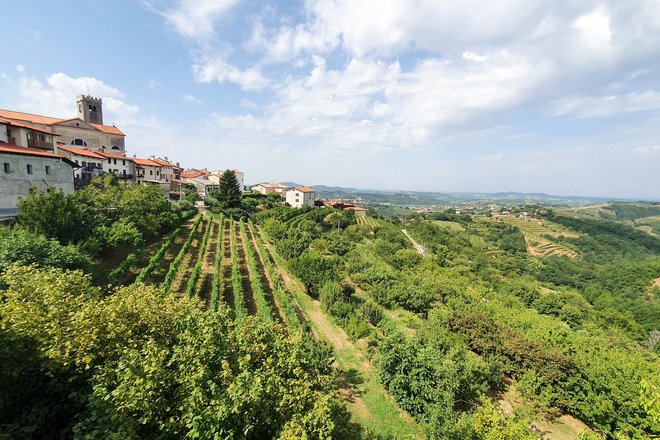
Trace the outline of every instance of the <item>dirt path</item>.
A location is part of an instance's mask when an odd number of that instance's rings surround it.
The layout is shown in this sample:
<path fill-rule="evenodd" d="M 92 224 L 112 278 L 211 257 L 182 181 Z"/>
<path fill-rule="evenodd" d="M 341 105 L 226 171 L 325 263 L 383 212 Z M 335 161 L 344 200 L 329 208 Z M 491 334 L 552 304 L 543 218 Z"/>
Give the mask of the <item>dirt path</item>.
<path fill-rule="evenodd" d="M 362 349 L 352 342 L 344 330 L 335 323 L 331 317 L 324 312 L 319 301 L 315 301 L 307 295 L 301 283 L 290 276 L 284 268 L 284 261 L 276 254 L 268 241 L 264 240 L 265 247 L 273 257 L 278 271 L 288 291 L 292 292 L 293 296 L 309 323 L 315 336 L 330 343 L 333 347 L 337 364 L 344 374 L 341 394 L 345 397 L 353 415 L 359 423 L 373 433 L 386 438 L 424 438 L 423 430 L 412 418 L 409 414 L 401 410 L 379 382 L 376 371 Z"/>
<path fill-rule="evenodd" d="M 256 315 L 258 312 L 249 276 L 249 270 L 241 230 L 238 222 L 234 222 L 234 227 L 236 239 L 236 249 L 239 266 L 239 270 L 241 275 L 241 289 L 243 296 L 243 300 L 246 310 L 249 315 Z"/>
<path fill-rule="evenodd" d="M 202 271 L 198 286 L 198 290 L 200 297 L 205 304 L 205 307 L 208 309 L 210 305 L 210 301 L 211 297 L 216 255 L 217 251 L 217 243 L 219 239 L 219 225 L 217 222 L 213 221 L 207 242 L 206 249 L 203 256 L 202 265 Z"/>
<path fill-rule="evenodd" d="M 423 255 L 426 253 L 425 249 L 412 238 L 406 229 L 402 229 L 402 231 L 411 242 L 417 251 L 418 253 Z"/>

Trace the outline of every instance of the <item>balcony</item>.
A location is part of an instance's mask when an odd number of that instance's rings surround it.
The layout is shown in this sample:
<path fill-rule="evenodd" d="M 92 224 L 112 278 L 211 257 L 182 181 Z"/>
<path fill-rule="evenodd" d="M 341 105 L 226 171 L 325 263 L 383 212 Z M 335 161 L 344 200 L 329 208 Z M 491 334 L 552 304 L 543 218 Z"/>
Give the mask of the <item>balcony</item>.
<path fill-rule="evenodd" d="M 40 149 L 53 150 L 53 146 L 52 141 L 50 142 L 37 139 L 33 138 L 28 138 L 27 143 L 29 148 L 35 148 Z"/>
<path fill-rule="evenodd" d="M 11 136 L 8 136 L 8 140 L 7 143 L 11 145 L 17 145 L 16 142 L 16 138 Z"/>

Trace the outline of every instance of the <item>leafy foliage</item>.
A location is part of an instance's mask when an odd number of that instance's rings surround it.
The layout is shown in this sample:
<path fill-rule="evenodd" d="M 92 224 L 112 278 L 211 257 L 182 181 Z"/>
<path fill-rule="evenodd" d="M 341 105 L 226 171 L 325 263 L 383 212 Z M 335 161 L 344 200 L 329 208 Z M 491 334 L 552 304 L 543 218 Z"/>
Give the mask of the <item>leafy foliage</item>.
<path fill-rule="evenodd" d="M 347 438 L 352 432 L 346 411 L 334 396 L 334 383 L 329 365 L 329 352 L 301 333 L 289 336 L 281 326 L 265 324 L 253 318 L 237 323 L 228 318 L 227 310 L 222 308 L 216 313 L 204 313 L 197 301 L 164 294 L 156 288 L 139 285 L 120 288 L 105 298 L 82 273 L 10 267 L 3 277 L 8 287 L 0 304 L 0 388 L 3 398 L 0 402 L 0 435 L 12 438 L 90 437 L 117 438 L 302 438 Z"/>

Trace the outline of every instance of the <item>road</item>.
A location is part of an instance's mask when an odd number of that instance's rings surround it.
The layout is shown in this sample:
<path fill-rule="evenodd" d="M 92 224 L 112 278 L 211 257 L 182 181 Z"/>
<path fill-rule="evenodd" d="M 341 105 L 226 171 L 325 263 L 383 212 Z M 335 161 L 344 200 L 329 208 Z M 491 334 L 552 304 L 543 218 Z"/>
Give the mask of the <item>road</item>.
<path fill-rule="evenodd" d="M 402 229 L 402 231 L 411 242 L 419 254 L 420 254 L 424 255 L 426 251 L 425 251 L 424 247 L 417 243 L 409 234 L 406 229 Z"/>

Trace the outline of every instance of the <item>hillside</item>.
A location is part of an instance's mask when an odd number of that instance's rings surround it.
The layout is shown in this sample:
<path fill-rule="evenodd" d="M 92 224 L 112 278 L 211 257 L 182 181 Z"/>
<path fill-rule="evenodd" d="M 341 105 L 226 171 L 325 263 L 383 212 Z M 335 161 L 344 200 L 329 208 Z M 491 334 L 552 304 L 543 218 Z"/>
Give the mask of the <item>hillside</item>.
<path fill-rule="evenodd" d="M 490 205 L 509 206 L 542 205 L 548 207 L 564 208 L 569 207 L 581 207 L 608 204 L 612 199 L 594 197 L 566 196 L 537 193 L 504 192 L 492 193 L 464 192 L 440 192 L 372 190 L 316 185 L 312 187 L 324 198 L 352 200 L 375 209 L 382 215 L 394 215 L 407 214 L 406 209 L 415 208 L 429 208 L 444 209 L 448 207 L 464 207 L 475 210 L 486 211 Z"/>
<path fill-rule="evenodd" d="M 107 181 L 61 201 L 56 193 L 31 196 L 27 203 L 34 215 L 21 217 L 22 227 L 0 229 L 0 256 L 4 352 L 0 350 L 0 363 L 16 371 L 0 384 L 7 398 L 0 402 L 0 432 L 17 439 L 24 425 L 41 436 L 53 425 L 63 432 L 92 432 L 100 427 L 108 436 L 131 432 L 140 438 L 157 433 L 163 438 L 223 435 L 240 438 L 406 438 L 493 439 L 648 438 L 658 435 L 656 378 L 660 376 L 657 337 L 660 326 L 660 239 L 617 222 L 545 213 L 545 217 L 473 216 L 441 212 L 412 215 L 403 223 L 331 209 L 291 208 L 265 197 L 246 195 L 234 209 L 222 211 L 212 198 L 205 213 L 174 212 L 151 187 L 111 185 Z M 73 210 L 113 199 L 123 210 L 83 211 L 98 216 L 96 230 L 73 230 L 50 220 L 72 218 L 49 215 L 44 209 Z M 103 239 L 96 263 L 84 256 Z M 48 239 L 35 229 L 53 226 Z M 44 400 L 57 411 L 43 411 Z M 123 225 L 110 234 L 109 224 Z M 133 244 L 117 246 L 128 236 Z M 113 271 L 95 267 L 113 264 Z M 136 224 L 145 218 L 155 224 Z"/>
<path fill-rule="evenodd" d="M 613 221 L 630 226 L 656 236 L 660 236 L 660 203 L 630 202 L 631 203 L 613 202 L 609 202 L 603 204 L 567 209 L 559 211 L 568 215 L 572 215 L 585 218 L 589 218 Z"/>

